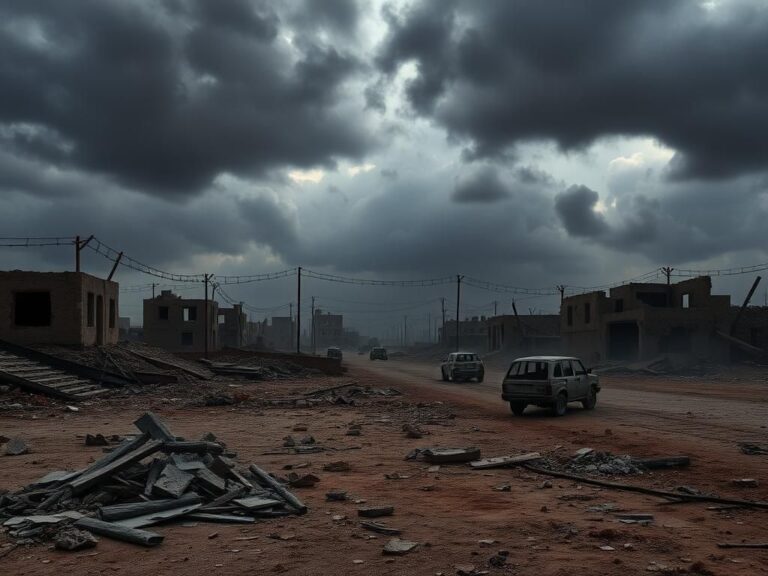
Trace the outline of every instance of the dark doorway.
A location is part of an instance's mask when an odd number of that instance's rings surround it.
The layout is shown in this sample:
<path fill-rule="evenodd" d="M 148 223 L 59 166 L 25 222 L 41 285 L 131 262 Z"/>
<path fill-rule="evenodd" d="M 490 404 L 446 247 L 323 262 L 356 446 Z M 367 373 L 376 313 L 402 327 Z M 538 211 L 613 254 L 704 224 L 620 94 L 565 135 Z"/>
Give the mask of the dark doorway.
<path fill-rule="evenodd" d="M 611 359 L 624 360 L 636 360 L 639 353 L 639 328 L 637 322 L 621 322 L 609 324 L 608 347 L 608 357 Z"/>
<path fill-rule="evenodd" d="M 104 344 L 104 328 L 105 330 L 104 321 L 104 300 L 102 295 L 98 295 L 96 298 L 96 330 L 97 334 L 96 343 L 100 346 Z"/>
<path fill-rule="evenodd" d="M 50 292 L 16 292 L 15 297 L 14 322 L 16 326 L 51 326 L 51 297 Z"/>

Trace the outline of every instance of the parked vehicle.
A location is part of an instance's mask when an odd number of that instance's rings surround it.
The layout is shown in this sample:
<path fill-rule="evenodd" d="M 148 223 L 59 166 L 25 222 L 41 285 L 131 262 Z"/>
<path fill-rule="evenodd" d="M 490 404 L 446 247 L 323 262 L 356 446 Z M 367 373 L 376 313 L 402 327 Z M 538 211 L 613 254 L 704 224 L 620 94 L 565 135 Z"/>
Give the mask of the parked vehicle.
<path fill-rule="evenodd" d="M 572 357 L 538 356 L 516 359 L 511 365 L 502 385 L 502 399 L 509 402 L 511 411 L 516 415 L 522 415 L 527 406 L 531 404 L 544 407 L 550 407 L 557 417 L 565 414 L 569 402 L 580 401 L 585 409 L 590 410 L 594 409 L 600 389 L 598 376 L 585 369 L 580 359 Z"/>
<path fill-rule="evenodd" d="M 330 347 L 327 349 L 326 356 L 329 358 L 335 358 L 339 360 L 340 361 L 342 360 L 343 354 L 341 349 L 337 347 Z"/>
<path fill-rule="evenodd" d="M 388 360 L 388 355 L 386 349 L 382 347 L 373 347 L 370 352 L 370 360 Z"/>
<path fill-rule="evenodd" d="M 482 361 L 477 354 L 469 352 L 458 352 L 449 354 L 445 361 L 441 365 L 441 375 L 443 381 L 466 381 L 474 378 L 479 382 L 483 382 L 484 376 L 484 366 Z"/>

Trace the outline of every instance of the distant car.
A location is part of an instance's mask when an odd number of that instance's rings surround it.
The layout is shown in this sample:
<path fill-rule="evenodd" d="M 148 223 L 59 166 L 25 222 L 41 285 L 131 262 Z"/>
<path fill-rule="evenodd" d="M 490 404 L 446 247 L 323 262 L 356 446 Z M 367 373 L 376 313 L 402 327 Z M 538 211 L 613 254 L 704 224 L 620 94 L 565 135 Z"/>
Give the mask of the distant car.
<path fill-rule="evenodd" d="M 386 349 L 382 347 L 375 347 L 371 349 L 369 357 L 370 357 L 370 360 L 388 360 L 388 355 Z"/>
<path fill-rule="evenodd" d="M 556 417 L 566 414 L 568 402 L 580 401 L 585 409 L 590 410 L 594 409 L 600 389 L 598 376 L 586 369 L 580 359 L 573 357 L 545 356 L 519 358 L 512 363 L 502 383 L 502 399 L 509 402 L 511 411 L 516 415 L 522 415 L 527 406 L 531 404 L 543 407 L 550 407 Z"/>
<path fill-rule="evenodd" d="M 477 354 L 469 352 L 458 352 L 449 354 L 445 361 L 441 365 L 441 375 L 443 381 L 466 381 L 474 378 L 479 382 L 483 382 L 484 378 L 484 366 L 482 361 Z"/>
<path fill-rule="evenodd" d="M 326 356 L 329 358 L 335 358 L 341 361 L 343 356 L 342 351 L 340 348 L 336 347 L 331 347 L 327 349 Z"/>

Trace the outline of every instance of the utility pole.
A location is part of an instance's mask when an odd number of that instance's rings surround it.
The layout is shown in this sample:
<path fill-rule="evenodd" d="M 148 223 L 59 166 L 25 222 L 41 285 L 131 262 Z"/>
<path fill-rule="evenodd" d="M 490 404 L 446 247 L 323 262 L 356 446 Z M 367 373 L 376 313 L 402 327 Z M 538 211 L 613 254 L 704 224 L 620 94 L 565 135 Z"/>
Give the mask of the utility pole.
<path fill-rule="evenodd" d="M 564 294 L 566 286 L 561 284 L 556 287 L 560 294 L 560 298 L 561 306 L 564 300 Z"/>
<path fill-rule="evenodd" d="M 427 316 L 428 322 L 427 335 L 427 339 L 428 343 L 432 344 L 432 330 L 431 313 L 428 313 L 428 318 Z"/>
<path fill-rule="evenodd" d="M 155 288 L 157 285 L 157 284 L 153 282 L 152 285 L 152 297 L 154 300 L 155 296 Z"/>
<path fill-rule="evenodd" d="M 296 353 L 299 354 L 301 353 L 301 285 L 301 274 L 302 268 L 298 266 L 297 275 L 297 309 L 296 342 Z"/>
<path fill-rule="evenodd" d="M 498 302 L 496 300 L 493 302 L 494 308 L 494 317 L 497 316 L 497 306 Z"/>
<path fill-rule="evenodd" d="M 675 269 L 671 267 L 662 267 L 661 270 L 664 275 L 665 275 L 666 279 L 666 284 L 670 286 L 671 279 L 670 281 L 672 271 Z"/>
<path fill-rule="evenodd" d="M 403 343 L 404 347 L 407 346 L 407 315 L 404 316 L 403 335 Z"/>
<path fill-rule="evenodd" d="M 462 275 L 457 275 L 457 297 L 456 320 L 456 352 L 458 352 L 460 347 L 460 309 L 461 287 Z"/>
<path fill-rule="evenodd" d="M 442 341 L 441 343 L 445 344 L 446 340 L 445 327 L 445 298 L 443 297 L 441 298 L 442 320 Z"/>
<path fill-rule="evenodd" d="M 204 275 L 204 358 L 208 358 L 209 344 L 208 332 L 209 330 L 209 323 L 208 288 L 209 276 L 206 272 Z"/>
<path fill-rule="evenodd" d="M 79 234 L 75 239 L 76 259 L 76 272 L 81 272 L 81 258 L 80 253 L 94 237 L 93 235 L 90 236 L 85 240 L 81 242 Z"/>
<path fill-rule="evenodd" d="M 315 327 L 315 296 L 311 296 L 311 343 L 312 351 L 313 355 L 316 354 L 316 350 Z"/>

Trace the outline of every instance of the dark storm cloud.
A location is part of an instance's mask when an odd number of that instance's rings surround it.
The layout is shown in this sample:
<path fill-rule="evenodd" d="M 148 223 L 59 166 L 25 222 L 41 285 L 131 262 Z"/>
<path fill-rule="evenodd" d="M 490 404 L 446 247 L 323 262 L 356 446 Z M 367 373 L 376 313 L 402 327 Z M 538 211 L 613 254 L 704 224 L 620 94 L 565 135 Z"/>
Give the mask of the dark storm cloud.
<path fill-rule="evenodd" d="M 358 122 L 350 121 L 349 110 L 339 110 L 337 96 L 347 80 L 358 70 L 359 62 L 343 48 L 306 41 L 296 42 L 292 51 L 280 34 L 282 21 L 267 3 L 242 1 L 214 2 L 195 0 L 146 5 L 115 0 L 81 0 L 74 2 L 31 0 L 23 2 L 0 1 L 0 106 L 0 128 L 22 125 L 40 127 L 26 139 L 26 152 L 46 161 L 110 176 L 120 183 L 147 192 L 196 194 L 223 171 L 243 175 L 262 175 L 279 166 L 331 165 L 337 157 L 360 157 L 371 144 Z M 46 130 L 70 144 L 65 152 L 32 144 L 46 139 Z M 339 21 L 342 12 L 336 11 L 328 21 Z"/>
<path fill-rule="evenodd" d="M 608 230 L 608 226 L 603 217 L 595 209 L 599 200 L 599 194 L 585 186 L 572 186 L 555 198 L 555 210 L 567 232 L 571 235 L 576 237 L 597 238 L 605 234 Z"/>
<path fill-rule="evenodd" d="M 479 171 L 462 181 L 458 182 L 451 197 L 454 202 L 461 203 L 494 203 L 505 199 L 510 196 L 510 192 L 505 183 L 503 183 L 495 169 L 491 168 L 486 168 Z"/>
<path fill-rule="evenodd" d="M 455 137 L 465 139 L 475 157 L 494 156 L 523 141 L 552 140 L 565 149 L 578 149 L 605 135 L 653 135 L 680 152 L 672 163 L 674 176 L 715 178 L 768 169 L 768 156 L 764 151 L 764 136 L 768 128 L 768 12 L 760 2 L 739 1 L 718 3 L 710 11 L 699 1 L 633 0 L 587 0 L 579 2 L 533 2 L 508 0 L 470 1 L 446 3 L 417 2 L 410 8 L 388 17 L 389 32 L 378 57 L 379 70 L 389 76 L 406 62 L 416 62 L 417 75 L 406 88 L 413 109 L 438 121 Z"/>

